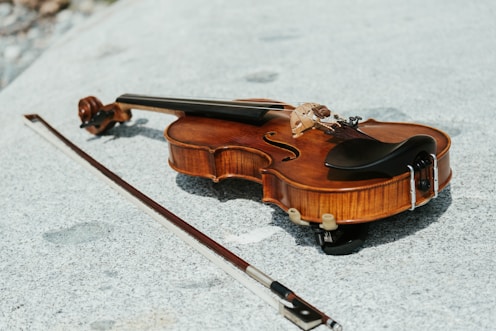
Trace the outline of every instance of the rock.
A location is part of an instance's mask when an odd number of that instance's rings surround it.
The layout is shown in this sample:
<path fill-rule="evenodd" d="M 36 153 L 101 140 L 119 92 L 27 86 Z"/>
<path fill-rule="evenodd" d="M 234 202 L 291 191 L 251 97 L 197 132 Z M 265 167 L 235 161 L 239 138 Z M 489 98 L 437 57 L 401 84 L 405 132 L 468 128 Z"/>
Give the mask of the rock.
<path fill-rule="evenodd" d="M 40 14 L 46 16 L 50 15 L 54 15 L 56 13 L 60 10 L 60 6 L 57 2 L 53 1 L 48 1 L 50 2 L 45 2 L 40 6 L 39 10 Z"/>
<path fill-rule="evenodd" d="M 4 18 L 9 16 L 11 14 L 12 10 L 12 5 L 9 3 L 0 3 L 0 18 Z"/>
<path fill-rule="evenodd" d="M 13 0 L 14 4 L 19 6 L 23 6 L 31 9 L 35 9 L 39 11 L 41 15 L 48 16 L 53 15 L 62 9 L 68 6 L 71 0 Z"/>
<path fill-rule="evenodd" d="M 41 32 L 39 28 L 38 27 L 34 27 L 30 29 L 29 30 L 26 35 L 28 39 L 33 40 L 39 38 L 41 36 Z"/>
<path fill-rule="evenodd" d="M 63 10 L 57 15 L 56 24 L 54 28 L 54 32 L 57 36 L 62 34 L 71 28 L 73 24 L 72 22 L 73 12 L 69 10 Z"/>
<path fill-rule="evenodd" d="M 9 45 L 5 48 L 4 52 L 4 56 L 5 60 L 13 62 L 20 58 L 22 51 L 21 47 L 17 45 Z"/>
<path fill-rule="evenodd" d="M 13 81 L 25 69 L 57 38 L 75 25 L 79 23 L 92 13 L 102 10 L 114 1 L 103 0 L 0 0 L 0 91 Z"/>
<path fill-rule="evenodd" d="M 13 3 L 17 6 L 22 6 L 34 9 L 35 8 L 43 1 L 35 0 L 13 0 Z"/>
<path fill-rule="evenodd" d="M 2 77 L 0 77 L 0 87 L 4 87 L 6 86 L 14 80 L 21 72 L 21 68 L 17 66 L 9 66 L 7 65 L 4 69 Z"/>
<path fill-rule="evenodd" d="M 93 0 L 84 0 L 78 2 L 77 7 L 78 11 L 79 11 L 84 14 L 90 14 L 94 11 L 95 7 L 95 4 Z"/>

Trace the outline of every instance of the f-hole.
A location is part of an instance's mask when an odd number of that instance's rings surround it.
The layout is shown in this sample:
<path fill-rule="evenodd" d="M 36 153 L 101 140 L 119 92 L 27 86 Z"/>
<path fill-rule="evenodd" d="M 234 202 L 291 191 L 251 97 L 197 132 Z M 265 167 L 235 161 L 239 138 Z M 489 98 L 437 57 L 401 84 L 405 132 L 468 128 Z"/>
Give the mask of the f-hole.
<path fill-rule="evenodd" d="M 282 159 L 282 161 L 290 161 L 295 159 L 299 157 L 300 153 L 298 149 L 286 143 L 273 140 L 269 137 L 273 137 L 277 133 L 272 131 L 273 132 L 268 132 L 264 135 L 263 140 L 269 144 L 288 151 L 292 154 Z"/>

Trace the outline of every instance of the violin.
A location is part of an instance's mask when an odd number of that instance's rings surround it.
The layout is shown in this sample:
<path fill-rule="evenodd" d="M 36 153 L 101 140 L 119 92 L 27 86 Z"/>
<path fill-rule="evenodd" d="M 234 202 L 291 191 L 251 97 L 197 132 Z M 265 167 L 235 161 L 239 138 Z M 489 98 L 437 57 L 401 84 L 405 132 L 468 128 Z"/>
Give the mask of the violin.
<path fill-rule="evenodd" d="M 154 97 L 124 93 L 109 105 L 103 105 L 100 100 L 92 96 L 81 99 L 78 106 L 81 127 L 96 135 L 102 134 L 118 123 L 130 121 L 132 117 L 131 109 L 146 110 L 175 115 L 179 117 L 165 129 L 164 136 L 169 146 L 169 165 L 177 172 L 211 179 L 215 182 L 228 178 L 240 178 L 263 184 L 263 202 L 275 204 L 286 212 L 293 223 L 311 228 L 318 243 L 326 254 L 337 255 L 353 253 L 362 245 L 366 237 L 367 224 L 426 204 L 448 185 L 452 175 L 449 161 L 450 137 L 439 129 L 419 124 L 395 122 L 382 122 L 371 119 L 364 121 L 358 116 L 345 118 L 318 103 L 305 103 L 295 106 L 282 102 L 266 99 L 246 99 L 226 101 Z"/>

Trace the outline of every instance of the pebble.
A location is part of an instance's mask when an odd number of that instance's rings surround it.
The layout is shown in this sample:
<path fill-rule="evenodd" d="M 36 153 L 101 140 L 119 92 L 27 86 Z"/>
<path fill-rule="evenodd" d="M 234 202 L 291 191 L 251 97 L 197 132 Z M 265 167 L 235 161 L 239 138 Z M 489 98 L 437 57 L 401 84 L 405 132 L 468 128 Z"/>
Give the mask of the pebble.
<path fill-rule="evenodd" d="M 12 9 L 12 5 L 8 3 L 0 3 L 0 18 L 4 18 L 11 14 Z"/>
<path fill-rule="evenodd" d="M 18 5 L 14 5 L 9 2 L 0 1 L 0 91 L 11 83 L 28 67 L 59 37 L 76 25 L 80 23 L 93 14 L 107 7 L 113 1 L 103 0 L 72 0 L 68 8 L 60 11 L 51 16 L 42 16 L 37 11 Z"/>
<path fill-rule="evenodd" d="M 20 58 L 22 51 L 20 46 L 16 45 L 7 45 L 3 53 L 4 53 L 3 56 L 6 61 L 14 61 Z"/>

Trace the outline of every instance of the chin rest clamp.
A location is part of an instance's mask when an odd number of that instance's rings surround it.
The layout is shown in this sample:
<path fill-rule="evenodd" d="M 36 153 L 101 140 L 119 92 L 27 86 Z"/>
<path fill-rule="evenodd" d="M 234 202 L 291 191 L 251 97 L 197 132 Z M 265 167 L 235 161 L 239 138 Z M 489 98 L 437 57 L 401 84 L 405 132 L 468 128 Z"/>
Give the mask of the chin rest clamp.
<path fill-rule="evenodd" d="M 411 210 L 416 208 L 416 189 L 426 192 L 432 189 L 434 199 L 438 194 L 438 171 L 436 153 L 436 140 L 429 135 L 416 135 L 398 143 L 387 143 L 372 139 L 359 138 L 347 140 L 339 144 L 329 151 L 324 164 L 333 172 L 331 177 L 348 179 L 346 180 L 377 178 L 378 176 L 393 177 L 410 171 L 410 196 L 412 205 Z"/>

